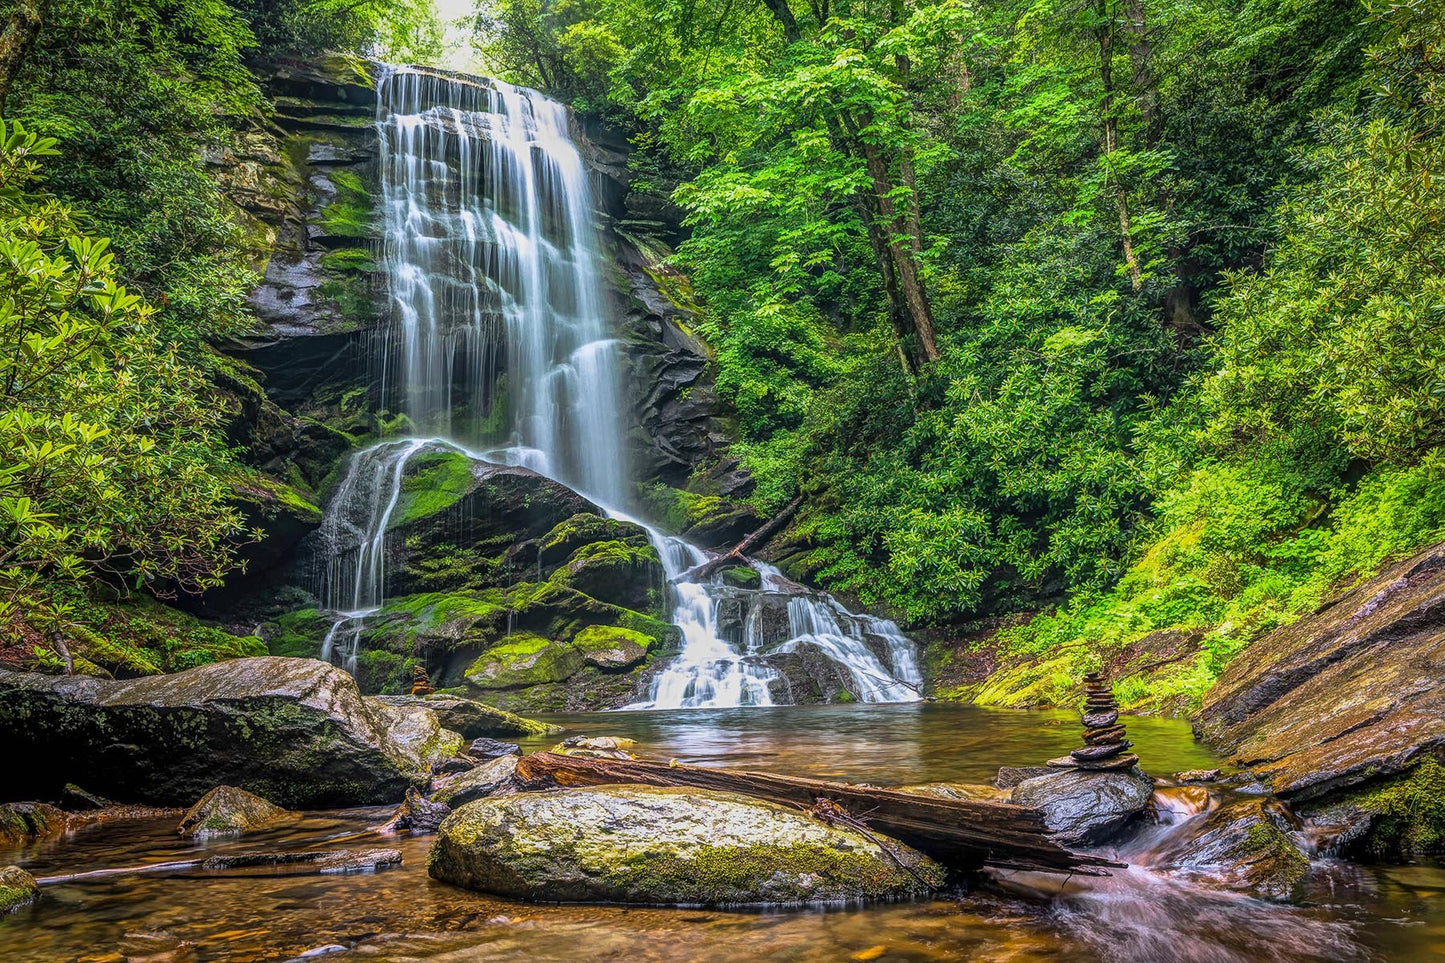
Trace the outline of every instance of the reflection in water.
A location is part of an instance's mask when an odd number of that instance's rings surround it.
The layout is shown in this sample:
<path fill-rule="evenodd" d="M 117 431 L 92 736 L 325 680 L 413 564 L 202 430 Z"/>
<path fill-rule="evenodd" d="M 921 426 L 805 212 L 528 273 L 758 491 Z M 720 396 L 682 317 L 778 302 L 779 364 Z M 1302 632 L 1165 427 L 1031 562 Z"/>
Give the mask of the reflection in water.
<path fill-rule="evenodd" d="M 180 874 L 113 877 L 48 887 L 42 903 L 0 921 L 0 959 L 9 963 L 176 961 L 194 963 L 286 960 L 325 946 L 337 949 L 319 959 L 444 963 L 495 961 L 790 961 L 802 963 L 856 959 L 915 961 L 1095 961 L 1221 963 L 1250 961 L 1421 960 L 1440 958 L 1445 944 L 1445 871 L 1431 865 L 1373 869 L 1335 863 L 1305 906 L 1291 907 L 1217 893 L 1139 868 L 1106 880 L 1048 878 L 1052 898 L 1018 898 L 999 890 L 941 900 L 839 911 L 762 914 L 584 906 L 534 906 L 481 896 L 433 882 L 424 874 L 428 837 L 343 838 L 381 823 L 384 809 L 312 814 L 300 823 L 237 840 L 196 843 L 175 836 L 173 820 L 143 820 L 96 826 L 16 852 L 0 852 L 0 866 L 16 861 L 38 876 L 178 860 L 225 851 L 330 846 L 397 846 L 404 854 L 403 867 L 367 874 L 322 877 L 266 869 L 242 876 L 188 870 Z M 582 732 L 634 736 L 648 755 L 721 765 L 767 766 L 886 783 L 988 779 L 999 764 L 1027 764 L 1057 754 L 1074 741 L 1076 720 L 1068 714 L 1012 713 L 927 705 L 601 714 L 567 718 Z M 1130 720 L 1130 729 L 1144 761 L 1158 773 L 1212 763 L 1210 756 L 1189 740 L 1187 726 L 1167 720 Z M 1143 853 L 1173 827 L 1161 827 L 1121 852 Z"/>

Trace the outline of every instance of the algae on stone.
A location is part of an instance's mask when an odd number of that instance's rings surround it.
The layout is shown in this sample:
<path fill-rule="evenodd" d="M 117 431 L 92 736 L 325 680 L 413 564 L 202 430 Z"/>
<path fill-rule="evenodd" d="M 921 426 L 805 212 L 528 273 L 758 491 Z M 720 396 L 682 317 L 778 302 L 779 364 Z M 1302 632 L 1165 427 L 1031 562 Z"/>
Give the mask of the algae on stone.
<path fill-rule="evenodd" d="M 611 786 L 489 798 L 465 805 L 446 818 L 428 857 L 428 873 L 438 880 L 489 893 L 532 900 L 595 901 L 659 905 L 741 906 L 855 902 L 925 896 L 944 882 L 943 869 L 905 845 L 887 840 L 888 853 L 876 841 L 853 831 L 829 826 L 798 811 L 747 797 L 709 791 L 631 786 Z"/>

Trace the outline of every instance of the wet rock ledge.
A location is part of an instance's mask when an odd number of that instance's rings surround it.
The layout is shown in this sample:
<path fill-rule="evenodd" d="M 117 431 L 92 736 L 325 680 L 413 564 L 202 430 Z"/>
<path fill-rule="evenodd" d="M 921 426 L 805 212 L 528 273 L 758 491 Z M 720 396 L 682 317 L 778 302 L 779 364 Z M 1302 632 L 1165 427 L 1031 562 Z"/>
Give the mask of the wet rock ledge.
<path fill-rule="evenodd" d="M 391 705 L 361 695 L 353 679 L 342 670 L 314 659 L 257 657 L 212 664 L 179 673 L 132 680 L 108 680 L 0 671 L 0 730 L 6 733 L 8 790 L 16 795 L 56 799 L 67 782 L 82 774 L 88 789 L 105 796 L 160 805 L 192 802 L 221 783 L 250 791 L 288 809 L 395 803 L 411 785 L 425 785 L 433 767 L 458 752 L 463 737 L 442 727 L 433 712 L 421 705 Z"/>

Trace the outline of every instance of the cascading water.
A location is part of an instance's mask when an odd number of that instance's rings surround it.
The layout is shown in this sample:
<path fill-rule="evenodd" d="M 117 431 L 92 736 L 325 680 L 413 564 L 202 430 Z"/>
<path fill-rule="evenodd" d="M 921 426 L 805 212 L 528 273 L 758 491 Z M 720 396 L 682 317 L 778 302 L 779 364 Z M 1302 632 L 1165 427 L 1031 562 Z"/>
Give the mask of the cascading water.
<path fill-rule="evenodd" d="M 383 442 L 356 454 L 329 508 L 321 536 L 329 554 L 322 595 L 337 617 L 322 649 L 354 671 L 357 645 L 366 620 L 384 602 L 386 528 L 401 492 L 407 460 L 428 446 L 445 446 L 478 458 L 531 468 L 579 491 L 620 518 L 627 499 L 626 441 L 619 382 L 623 359 L 609 334 L 597 227 L 586 167 L 570 133 L 566 107 L 536 92 L 497 82 L 421 69 L 384 67 L 377 83 L 385 270 L 397 338 L 383 347 L 381 396 L 399 407 L 415 429 L 438 437 Z M 772 705 L 781 675 L 767 660 L 810 647 L 846 670 L 858 699 L 872 702 L 916 700 L 918 675 L 911 643 L 890 623 L 850 613 L 830 597 L 810 593 L 759 564 L 764 589 L 751 593 L 679 578 L 707 558 L 699 548 L 647 528 L 673 589 L 673 621 L 682 631 L 681 655 L 655 678 L 647 708 Z M 770 638 L 751 611 L 738 641 L 728 642 L 718 624 L 719 604 L 739 596 L 788 600 L 787 637 Z"/>

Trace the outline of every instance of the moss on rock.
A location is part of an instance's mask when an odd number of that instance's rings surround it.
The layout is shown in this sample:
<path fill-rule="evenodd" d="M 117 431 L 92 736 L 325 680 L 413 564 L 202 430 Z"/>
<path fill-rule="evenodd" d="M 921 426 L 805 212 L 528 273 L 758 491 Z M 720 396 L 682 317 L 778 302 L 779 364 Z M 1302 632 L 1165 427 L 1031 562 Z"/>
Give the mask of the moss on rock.
<path fill-rule="evenodd" d="M 585 628 L 574 637 L 572 644 L 581 652 L 586 663 L 604 670 L 622 670 L 634 666 L 645 658 L 656 640 L 645 634 L 623 627 L 598 625 Z"/>
<path fill-rule="evenodd" d="M 465 673 L 468 682 L 482 689 L 501 689 L 518 688 L 565 681 L 584 665 L 583 654 L 570 644 L 520 632 L 510 637 L 508 641 L 483 653 Z"/>
<path fill-rule="evenodd" d="M 436 879 L 481 891 L 534 900 L 597 901 L 660 905 L 787 905 L 849 902 L 922 896 L 943 884 L 943 869 L 905 845 L 887 840 L 888 853 L 874 840 L 848 830 L 831 827 L 794 810 L 742 796 L 697 790 L 615 786 L 484 799 L 461 807 L 444 821 L 428 859 L 429 873 Z"/>
<path fill-rule="evenodd" d="M 40 888 L 33 876 L 16 866 L 7 866 L 0 869 L 0 913 L 8 912 L 31 903 L 40 898 Z"/>

